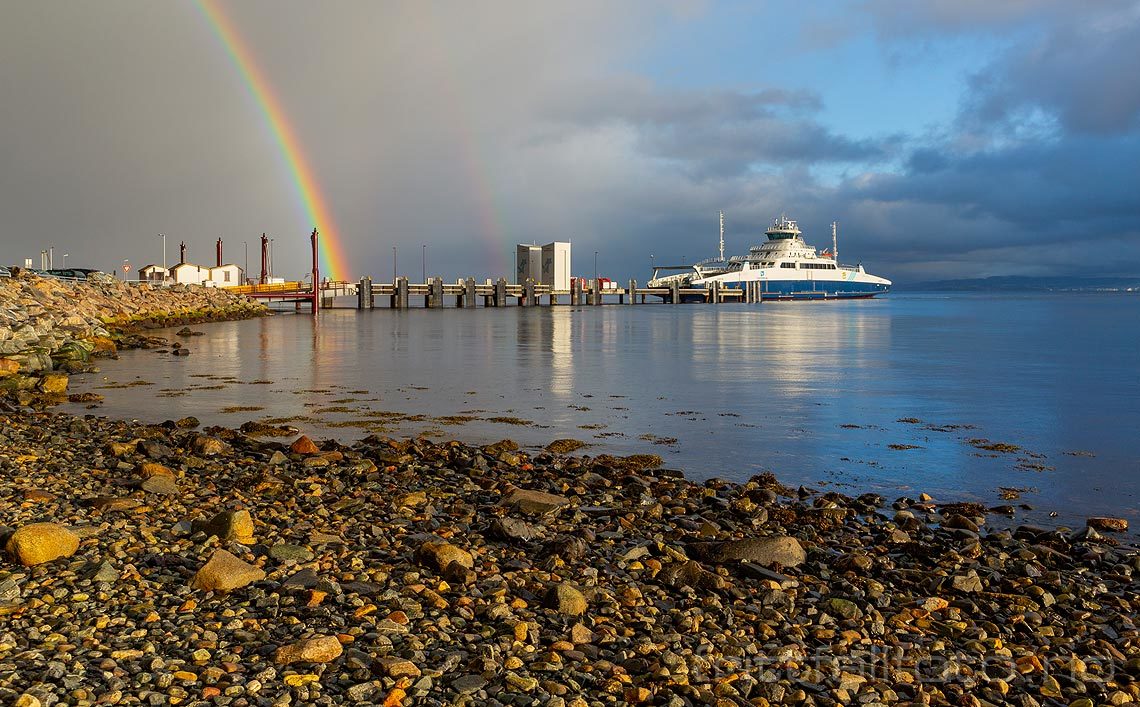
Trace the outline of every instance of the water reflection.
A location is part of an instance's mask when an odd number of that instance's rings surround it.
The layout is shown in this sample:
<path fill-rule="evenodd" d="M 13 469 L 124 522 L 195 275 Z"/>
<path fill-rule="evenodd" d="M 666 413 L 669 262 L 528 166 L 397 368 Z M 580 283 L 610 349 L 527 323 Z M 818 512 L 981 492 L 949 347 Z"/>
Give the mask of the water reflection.
<path fill-rule="evenodd" d="M 139 377 L 156 385 L 142 390 L 95 389 L 107 396 L 103 414 L 158 420 L 192 413 L 206 424 L 239 424 L 246 419 L 303 416 L 298 424 L 317 436 L 362 437 L 365 428 L 336 426 L 372 411 L 394 411 L 428 417 L 391 426 L 394 434 L 442 433 L 480 442 L 508 437 L 537 446 L 557 437 L 576 437 L 591 443 L 590 452 L 656 452 L 695 477 L 722 476 L 741 480 L 767 468 L 794 482 L 850 484 L 850 488 L 971 495 L 995 504 L 997 486 L 1036 487 L 1036 496 L 1075 508 L 1090 507 L 1089 487 L 1105 489 L 1100 502 L 1134 509 L 1140 485 L 1140 446 L 1133 434 L 1140 425 L 1140 379 L 1132 361 L 1140 333 L 1118 323 L 1138 320 L 1140 305 L 1135 299 L 893 297 L 882 301 L 761 305 L 510 308 L 494 310 L 330 311 L 200 327 L 209 334 L 182 340 L 193 352 L 183 359 L 136 350 L 104 365 L 105 375 L 121 383 Z M 975 436 L 1023 446 L 1021 455 L 982 455 L 965 441 Z M 477 418 L 459 427 L 442 427 L 436 417 L 460 415 Z M 1057 470 L 1032 472 L 1017 468 L 1019 457 Z M 494 417 L 531 421 L 529 427 L 489 421 Z M 221 412 L 227 406 L 262 407 L 243 414 Z M 96 388 L 100 378 L 74 382 L 78 390 Z M 1092 450 L 1095 456 L 1064 455 L 1064 451 Z"/>

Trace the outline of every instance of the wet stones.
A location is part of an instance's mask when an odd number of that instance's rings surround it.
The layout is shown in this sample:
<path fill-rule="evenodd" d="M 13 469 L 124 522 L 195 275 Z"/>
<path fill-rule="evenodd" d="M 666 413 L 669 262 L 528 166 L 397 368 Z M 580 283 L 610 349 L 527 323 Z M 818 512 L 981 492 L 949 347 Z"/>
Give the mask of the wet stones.
<path fill-rule="evenodd" d="M 488 531 L 489 536 L 494 539 L 510 541 L 521 541 L 525 542 L 541 536 L 543 532 L 543 527 L 520 519 L 507 517 L 495 519 L 492 523 Z"/>
<path fill-rule="evenodd" d="M 191 449 L 194 454 L 206 457 L 221 455 L 228 453 L 230 447 L 223 441 L 215 437 L 207 435 L 196 435 L 191 442 Z"/>
<path fill-rule="evenodd" d="M 209 535 L 215 536 L 224 541 L 232 540 L 242 544 L 253 544 L 254 525 L 251 514 L 247 509 L 221 511 L 208 521 L 195 524 L 194 528 L 195 532 L 201 531 Z"/>
<path fill-rule="evenodd" d="M 584 614 L 588 607 L 588 601 L 583 593 L 574 585 L 566 582 L 562 582 L 552 586 L 547 592 L 544 599 L 544 605 L 560 614 L 567 616 L 579 616 Z"/>
<path fill-rule="evenodd" d="M 470 569 L 474 567 L 474 559 L 470 552 L 449 543 L 424 542 L 417 551 L 417 560 L 423 565 L 440 572 L 448 569 L 453 562 L 463 568 Z"/>
<path fill-rule="evenodd" d="M 8 540 L 6 548 L 13 560 L 25 566 L 32 566 L 71 556 L 79 549 L 80 537 L 64 526 L 49 522 L 29 524 L 17 529 Z"/>
<path fill-rule="evenodd" d="M 280 665 L 287 665 L 295 663 L 328 663 L 341 656 L 344 648 L 335 636 L 317 636 L 291 644 L 279 647 L 274 654 L 274 662 Z"/>
<path fill-rule="evenodd" d="M 50 395 L 62 395 L 66 393 L 69 381 L 68 376 L 62 373 L 48 373 L 41 377 L 37 385 L 38 389 L 45 394 Z"/>
<path fill-rule="evenodd" d="M 292 453 L 306 456 L 319 454 L 321 450 L 309 437 L 302 435 L 293 442 L 290 446 L 290 450 Z"/>
<path fill-rule="evenodd" d="M 695 543 L 693 547 L 699 557 L 703 557 L 712 562 L 725 563 L 742 561 L 755 563 L 764 567 L 797 567 L 806 560 L 806 554 L 798 539 L 787 536 L 771 536 L 773 537 L 751 538 L 714 543 Z"/>
<path fill-rule="evenodd" d="M 522 513 L 532 515 L 541 515 L 553 512 L 569 504 L 569 499 L 560 495 L 522 488 L 513 488 L 503 499 L 502 504 Z"/>
<path fill-rule="evenodd" d="M 242 560 L 225 550 L 217 549 L 206 564 L 196 573 L 191 584 L 193 588 L 209 591 L 225 592 L 244 587 L 254 582 L 264 579 L 267 575 L 263 570 Z"/>
<path fill-rule="evenodd" d="M 1096 530 L 1110 532 L 1127 532 L 1129 525 L 1127 519 L 1114 517 L 1091 517 L 1087 519 L 1087 526 Z"/>

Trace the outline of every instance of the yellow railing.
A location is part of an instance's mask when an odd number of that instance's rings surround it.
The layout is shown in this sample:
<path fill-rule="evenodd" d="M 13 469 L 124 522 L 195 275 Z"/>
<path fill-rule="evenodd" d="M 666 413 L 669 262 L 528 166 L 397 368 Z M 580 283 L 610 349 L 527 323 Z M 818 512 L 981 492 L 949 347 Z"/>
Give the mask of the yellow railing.
<path fill-rule="evenodd" d="M 292 293 L 312 290 L 311 285 L 301 281 L 293 281 L 291 282 L 236 286 L 224 288 L 229 292 L 237 294 L 261 294 L 284 293 Z"/>

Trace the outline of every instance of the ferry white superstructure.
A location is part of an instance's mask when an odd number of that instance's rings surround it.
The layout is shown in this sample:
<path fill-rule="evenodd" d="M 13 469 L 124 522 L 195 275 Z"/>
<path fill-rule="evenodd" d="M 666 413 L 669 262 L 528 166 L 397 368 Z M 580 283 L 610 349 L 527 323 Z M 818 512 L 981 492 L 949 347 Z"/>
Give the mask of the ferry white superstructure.
<path fill-rule="evenodd" d="M 801 300 L 806 299 L 838 299 L 869 298 L 889 291 L 892 283 L 888 279 L 868 274 L 861 265 L 850 266 L 839 264 L 837 257 L 837 224 L 832 223 L 833 249 L 819 253 L 804 241 L 797 222 L 780 215 L 766 232 L 767 241 L 761 245 L 751 247 L 747 256 L 734 256 L 729 259 L 723 272 L 693 279 L 690 286 L 695 287 L 707 286 L 719 281 L 722 287 L 743 288 L 748 283 L 757 282 L 763 299 Z"/>

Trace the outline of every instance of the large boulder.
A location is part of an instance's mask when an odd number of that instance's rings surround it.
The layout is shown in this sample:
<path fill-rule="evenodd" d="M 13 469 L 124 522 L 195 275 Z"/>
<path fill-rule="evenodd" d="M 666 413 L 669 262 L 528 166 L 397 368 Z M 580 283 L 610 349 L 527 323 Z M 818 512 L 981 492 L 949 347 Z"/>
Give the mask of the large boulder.
<path fill-rule="evenodd" d="M 560 495 L 528 489 L 514 488 L 503 499 L 502 504 L 525 514 L 538 515 L 552 512 L 569 504 L 569 499 Z"/>
<path fill-rule="evenodd" d="M 14 532 L 7 543 L 7 550 L 14 560 L 25 566 L 31 566 L 70 556 L 76 552 L 80 543 L 79 537 L 64 526 L 55 523 L 45 522 L 25 525 Z"/>
<path fill-rule="evenodd" d="M 328 663 L 340 656 L 343 651 L 342 645 L 335 636 L 317 636 L 288 645 L 279 647 L 274 656 L 274 662 L 280 665 L 286 665 L 299 662 L 310 663 Z"/>
<path fill-rule="evenodd" d="M 38 387 L 43 393 L 51 395 L 62 395 L 66 393 L 68 386 L 68 376 L 62 373 L 47 373 L 39 381 Z"/>
<path fill-rule="evenodd" d="M 467 569 L 471 569 L 474 565 L 474 559 L 470 552 L 449 543 L 426 542 L 417 550 L 420 563 L 438 571 L 442 571 L 446 569 L 454 562 Z"/>
<path fill-rule="evenodd" d="M 561 614 L 569 616 L 579 616 L 585 613 L 588 607 L 588 602 L 584 594 L 575 586 L 566 582 L 562 582 L 551 587 L 545 597 L 545 605 Z"/>
<path fill-rule="evenodd" d="M 253 537 L 254 525 L 250 512 L 244 509 L 220 512 L 208 521 L 195 523 L 193 529 L 202 531 L 209 535 L 213 535 L 224 541 L 232 540 L 244 544 L 251 544 L 255 541 Z"/>
<path fill-rule="evenodd" d="M 266 574 L 263 570 L 244 561 L 223 549 L 217 549 L 209 561 L 197 572 L 191 584 L 194 588 L 218 592 L 226 592 L 246 586 L 251 583 L 265 578 Z"/>
<path fill-rule="evenodd" d="M 806 553 L 797 539 L 789 536 L 770 536 L 772 537 L 748 538 L 717 543 L 697 543 L 692 546 L 698 556 L 717 563 L 750 562 L 766 567 L 780 566 L 785 567 L 795 567 L 806 561 Z"/>

